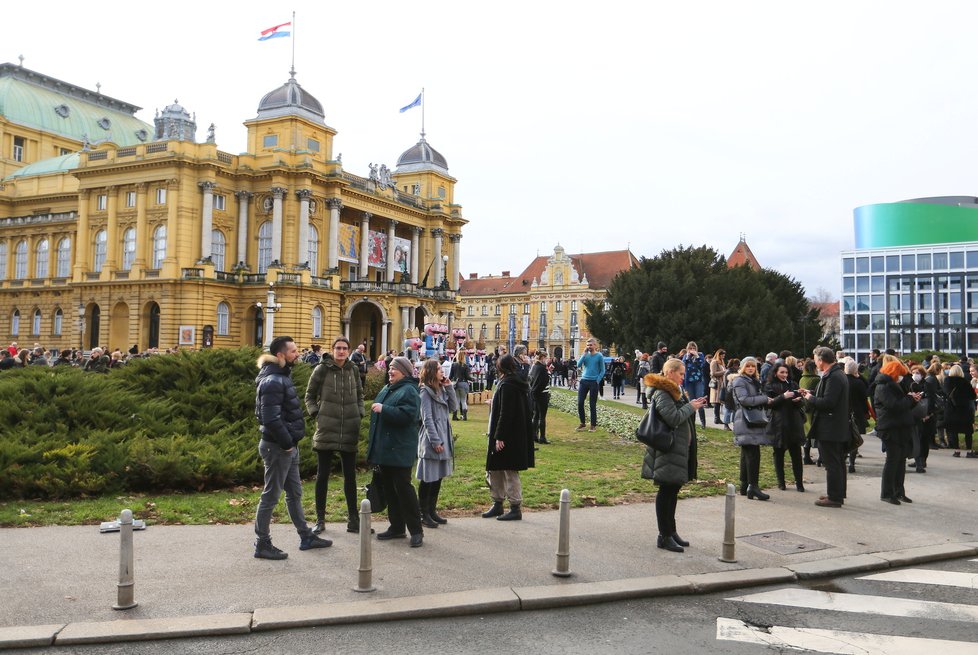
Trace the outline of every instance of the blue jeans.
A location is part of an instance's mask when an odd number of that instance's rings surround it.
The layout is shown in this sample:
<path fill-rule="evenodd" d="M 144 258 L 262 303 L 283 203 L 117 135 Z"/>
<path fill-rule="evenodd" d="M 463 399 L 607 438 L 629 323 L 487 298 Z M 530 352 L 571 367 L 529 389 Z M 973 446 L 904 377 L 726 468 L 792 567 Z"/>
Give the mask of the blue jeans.
<path fill-rule="evenodd" d="M 582 380 L 579 381 L 578 390 L 578 412 L 581 425 L 585 425 L 584 401 L 585 397 L 589 395 L 590 423 L 592 427 L 596 426 L 597 417 L 596 413 L 597 405 L 597 399 L 599 384 L 599 380 Z"/>
<path fill-rule="evenodd" d="M 706 395 L 706 381 L 703 379 L 695 381 L 684 381 L 684 387 L 690 399 L 691 400 L 702 397 Z M 698 409 L 701 424 L 705 427 L 705 410 L 702 408 Z"/>
<path fill-rule="evenodd" d="M 302 488 L 299 467 L 299 452 L 296 446 L 289 453 L 276 444 L 261 439 L 259 443 L 259 451 L 264 464 L 264 486 L 257 509 L 255 521 L 255 532 L 260 539 L 269 538 L 271 516 L 283 490 L 286 495 L 286 506 L 290 517 L 299 535 L 303 537 L 312 534 L 305 520 L 301 502 Z"/>

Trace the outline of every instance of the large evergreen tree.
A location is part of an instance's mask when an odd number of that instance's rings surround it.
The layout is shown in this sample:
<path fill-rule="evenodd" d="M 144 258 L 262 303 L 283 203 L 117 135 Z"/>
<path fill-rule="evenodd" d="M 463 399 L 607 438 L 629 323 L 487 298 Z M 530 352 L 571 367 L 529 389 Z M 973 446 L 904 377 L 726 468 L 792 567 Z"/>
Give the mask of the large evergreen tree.
<path fill-rule="evenodd" d="M 650 353 L 658 340 L 666 341 L 672 351 L 677 351 L 691 340 L 697 341 L 701 350 L 709 352 L 723 346 L 732 357 L 788 349 L 803 356 L 809 354 L 821 335 L 817 312 L 806 299 L 802 285 L 784 274 L 769 270 L 755 271 L 747 266 L 728 268 L 724 257 L 706 246 L 678 248 L 663 252 L 656 258 L 642 258 L 638 266 L 618 274 L 611 283 L 606 300 L 610 308 L 605 311 L 603 303 L 586 302 L 588 330 L 605 344 L 615 343 L 620 352 L 630 352 L 636 348 Z"/>

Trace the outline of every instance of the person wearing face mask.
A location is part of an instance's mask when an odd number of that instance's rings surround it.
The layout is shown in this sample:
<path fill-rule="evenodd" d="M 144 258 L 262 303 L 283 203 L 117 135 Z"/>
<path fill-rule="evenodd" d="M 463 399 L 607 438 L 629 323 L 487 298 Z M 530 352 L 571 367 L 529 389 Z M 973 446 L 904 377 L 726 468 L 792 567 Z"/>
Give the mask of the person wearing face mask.
<path fill-rule="evenodd" d="M 865 434 L 868 427 L 868 384 L 859 373 L 859 366 L 856 361 L 850 359 L 845 366 L 845 371 L 849 386 L 849 406 L 853 422 L 861 434 Z M 849 460 L 848 473 L 855 473 L 855 461 L 858 455 L 858 449 L 850 452 L 848 456 Z"/>
<path fill-rule="evenodd" d="M 789 454 L 797 492 L 804 492 L 802 453 L 801 446 L 805 439 L 804 427 L 805 417 L 798 385 L 791 379 L 790 368 L 787 364 L 775 364 L 771 369 L 764 389 L 768 397 L 772 399 L 772 409 L 770 422 L 768 426 L 768 434 L 774 436 L 774 464 L 780 490 L 786 490 L 785 473 L 785 452 Z"/>
<path fill-rule="evenodd" d="M 912 392 L 907 394 L 899 384 L 909 372 L 905 365 L 899 361 L 891 361 L 882 365 L 875 381 L 874 397 L 877 416 L 876 430 L 886 448 L 886 456 L 881 483 L 881 501 L 896 505 L 913 502 L 905 495 L 905 462 L 912 447 L 914 424 L 912 408 L 921 398 L 923 394 Z"/>
<path fill-rule="evenodd" d="M 975 394 L 969 383 L 964 377 L 963 370 L 956 364 L 950 367 L 944 380 L 944 392 L 947 399 L 945 411 L 945 425 L 950 446 L 954 450 L 953 457 L 960 457 L 959 435 L 963 435 L 967 452 L 965 457 L 972 458 L 978 456 L 972 448 L 972 442 L 975 414 Z"/>
<path fill-rule="evenodd" d="M 927 460 L 929 453 L 930 445 L 936 431 L 932 401 L 927 391 L 927 385 L 925 379 L 925 371 L 922 366 L 916 365 L 911 368 L 911 376 L 910 391 L 921 394 L 922 398 L 920 402 L 926 409 L 924 416 L 915 416 L 915 423 L 912 441 L 912 454 L 913 460 L 907 465 L 913 467 L 917 473 L 925 473 Z"/>

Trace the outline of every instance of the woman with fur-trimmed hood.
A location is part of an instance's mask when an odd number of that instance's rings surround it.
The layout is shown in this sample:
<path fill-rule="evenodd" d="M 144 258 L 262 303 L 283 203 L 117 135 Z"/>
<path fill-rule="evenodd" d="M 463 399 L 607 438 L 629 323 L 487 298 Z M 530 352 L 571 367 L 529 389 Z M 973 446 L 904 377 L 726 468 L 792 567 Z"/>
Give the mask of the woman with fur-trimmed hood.
<path fill-rule="evenodd" d="M 656 547 L 674 552 L 682 552 L 690 543 L 678 536 L 675 517 L 679 491 L 686 482 L 695 476 L 695 412 L 706 404 L 705 398 L 698 398 L 690 401 L 681 385 L 685 372 L 685 367 L 680 359 L 672 359 L 663 364 L 662 375 L 648 374 L 643 379 L 645 386 L 653 390 L 650 411 L 656 411 L 662 421 L 673 429 L 675 436 L 671 450 L 663 452 L 647 447 L 642 466 L 642 478 L 652 480 L 659 486 L 655 502 L 659 534 Z"/>

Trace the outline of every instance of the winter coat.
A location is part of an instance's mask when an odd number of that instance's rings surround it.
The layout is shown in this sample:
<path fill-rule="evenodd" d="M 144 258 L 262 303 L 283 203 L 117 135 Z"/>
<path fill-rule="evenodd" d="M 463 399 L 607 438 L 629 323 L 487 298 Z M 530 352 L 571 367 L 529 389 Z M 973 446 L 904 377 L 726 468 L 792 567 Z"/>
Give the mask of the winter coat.
<path fill-rule="evenodd" d="M 769 398 L 763 391 L 759 380 L 745 375 L 738 375 L 733 380 L 728 391 L 733 394 L 736 405 L 733 427 L 735 445 L 741 446 L 750 445 L 773 445 L 775 440 L 773 436 L 767 433 L 768 425 L 750 426 L 744 417 L 744 407 L 767 409 Z"/>
<path fill-rule="evenodd" d="M 265 353 L 258 360 L 259 373 L 256 378 L 256 390 L 255 413 L 263 439 L 276 444 L 286 451 L 295 447 L 304 436 L 305 424 L 302 409 L 295 386 L 291 377 L 291 370 L 279 365 L 277 357 Z"/>
<path fill-rule="evenodd" d="M 528 382 L 517 374 L 503 377 L 498 383 L 494 392 L 491 403 L 486 466 L 486 471 L 501 470 L 525 470 L 534 466 L 534 443 L 532 437 L 531 414 Z M 504 448 L 497 452 L 494 445 L 497 440 L 504 442 Z"/>
<path fill-rule="evenodd" d="M 849 420 L 848 380 L 841 366 L 835 362 L 828 370 L 819 382 L 812 397 L 805 401 L 806 407 L 813 409 L 813 417 L 808 437 L 819 441 L 845 443 L 850 439 Z"/>
<path fill-rule="evenodd" d="M 885 440 L 891 433 L 907 434 L 913 427 L 915 422 L 912 413 L 912 409 L 916 402 L 904 392 L 901 386 L 887 374 L 880 372 L 874 382 L 874 406 L 877 414 L 876 429 L 881 438 Z"/>
<path fill-rule="evenodd" d="M 375 399 L 375 403 L 380 403 L 384 406 L 380 412 L 371 412 L 367 459 L 371 464 L 397 467 L 411 467 L 414 463 L 418 447 L 419 417 L 419 395 L 417 379 L 405 377 L 397 382 L 384 387 Z"/>
<path fill-rule="evenodd" d="M 972 432 L 975 418 L 975 393 L 967 379 L 962 377 L 946 376 L 943 383 L 944 394 L 946 398 L 944 424 L 947 430 L 954 432 Z"/>
<path fill-rule="evenodd" d="M 865 379 L 860 376 L 847 376 L 849 393 L 849 404 L 850 410 L 856 425 L 859 429 L 860 433 L 865 433 L 868 426 L 868 384 Z"/>
<path fill-rule="evenodd" d="M 531 396 L 534 400 L 541 399 L 549 399 L 550 393 L 550 377 L 545 366 L 539 360 L 532 365 L 529 374 L 528 379 Z"/>
<path fill-rule="evenodd" d="M 775 438 L 774 447 L 781 449 L 786 449 L 800 445 L 805 441 L 805 414 L 801 400 L 796 401 L 798 386 L 790 377 L 786 382 L 776 379 L 764 387 L 768 397 L 773 399 L 771 406 L 770 422 L 767 429 L 768 434 Z M 788 391 L 795 392 L 795 396 L 787 399 L 784 395 Z"/>
<path fill-rule="evenodd" d="M 359 428 L 364 412 L 364 395 L 360 376 L 356 365 L 348 358 L 340 367 L 330 354 L 325 354 L 314 370 L 309 380 L 304 398 L 307 411 L 316 421 L 316 431 L 313 438 L 313 449 L 326 451 L 356 452 L 359 438 Z"/>
<path fill-rule="evenodd" d="M 686 373 L 684 381 L 684 385 L 690 385 L 705 379 L 708 371 L 708 367 L 703 353 L 699 353 L 695 356 L 687 354 L 682 357 L 682 361 L 686 369 Z"/>
<path fill-rule="evenodd" d="M 452 363 L 449 374 L 449 379 L 454 382 L 462 381 L 467 383 L 471 381 L 470 375 L 471 371 L 470 366 L 466 363 L 459 364 L 457 361 Z"/>
<path fill-rule="evenodd" d="M 690 445 L 695 436 L 695 411 L 680 387 L 671 380 L 661 375 L 649 374 L 644 377 L 644 385 L 653 390 L 651 411 L 656 411 L 661 420 L 674 429 L 673 447 L 667 452 L 659 452 L 647 446 L 643 461 L 641 477 L 652 480 L 658 484 L 681 485 L 689 481 L 689 457 Z"/>
<path fill-rule="evenodd" d="M 668 355 L 656 350 L 651 357 L 650 364 L 651 373 L 656 374 L 661 374 L 664 365 L 668 358 Z"/>
<path fill-rule="evenodd" d="M 419 480 L 434 482 L 452 474 L 454 456 L 453 447 L 453 435 L 449 415 L 457 411 L 458 403 L 453 387 L 432 388 L 422 384 L 419 389 L 421 425 L 418 437 L 418 465 L 417 476 Z M 444 446 L 441 454 L 435 451 L 435 446 Z"/>

